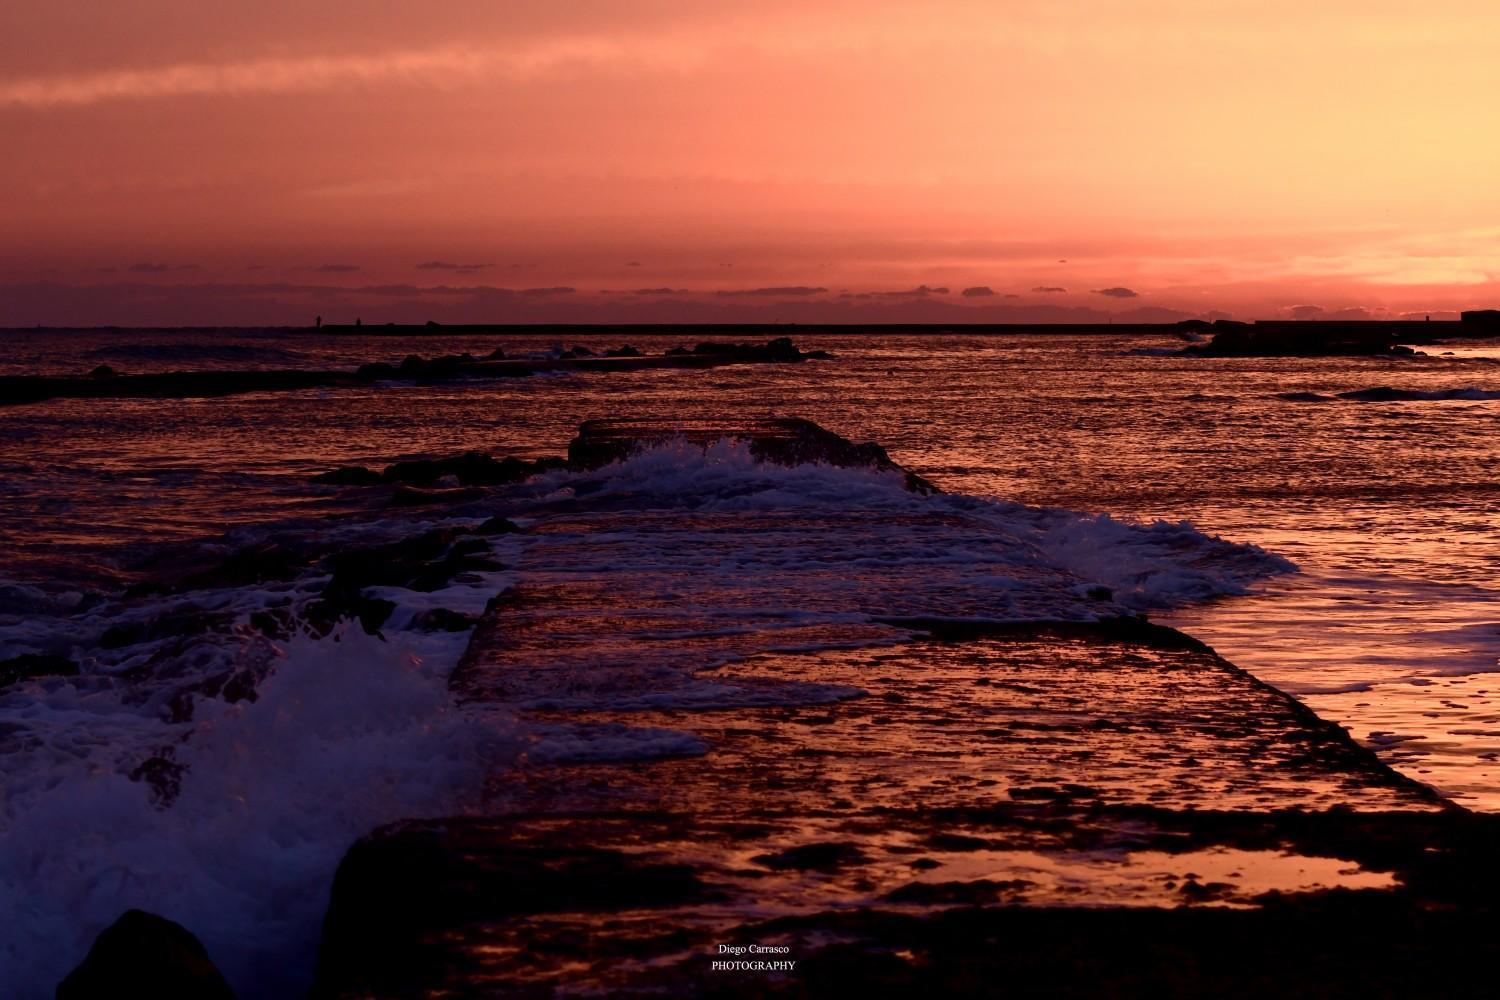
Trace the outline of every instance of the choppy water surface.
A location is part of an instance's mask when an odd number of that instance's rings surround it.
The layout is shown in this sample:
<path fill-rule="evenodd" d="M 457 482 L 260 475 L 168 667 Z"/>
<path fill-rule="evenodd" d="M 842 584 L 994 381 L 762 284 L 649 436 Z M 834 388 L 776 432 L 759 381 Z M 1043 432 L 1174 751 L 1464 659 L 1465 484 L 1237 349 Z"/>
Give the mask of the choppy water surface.
<path fill-rule="evenodd" d="M 99 747 L 162 739 L 151 718 L 172 713 L 163 647 L 104 641 L 101 622 L 134 627 L 143 611 L 109 603 L 128 583 L 210 546 L 226 551 L 281 532 L 321 537 L 336 547 L 434 526 L 420 519 L 392 527 L 343 491 L 306 482 L 329 467 L 475 449 L 527 457 L 561 453 L 581 420 L 598 417 L 806 416 L 847 437 L 882 442 L 896 460 L 951 492 L 1146 521 L 1191 521 L 1198 531 L 1021 512 L 1004 503 L 964 511 L 992 526 L 979 542 L 959 529 L 903 537 L 900 516 L 840 535 L 840 545 L 869 544 L 861 572 L 942 573 L 944 600 L 1022 609 L 1029 617 L 1088 613 L 1071 579 L 1106 581 L 1119 601 L 1154 612 L 1340 723 L 1399 768 L 1475 808 L 1500 809 L 1500 585 L 1500 503 L 1494 434 L 1500 414 L 1500 345 L 1471 344 L 1426 358 L 1217 360 L 1165 357 L 1171 338 L 946 335 L 799 337 L 799 346 L 834 351 L 835 362 L 532 378 L 478 383 L 249 395 L 209 400 L 64 400 L 0 410 L 0 659 L 71 643 L 70 654 L 110 675 L 110 702 L 90 680 L 0 696 L 11 808 L 35 795 L 48 806 L 11 828 L 13 838 L 98 837 L 101 814 L 141 828 L 93 861 L 102 873 L 160 868 L 162 855 L 126 856 L 164 838 L 182 855 L 214 853 L 214 830 L 251 823 L 243 883 L 274 865 L 287 830 L 332 788 L 385 787 L 412 769 L 449 775 L 414 800 L 359 796 L 308 840 L 307 868 L 330 867 L 346 838 L 388 818 L 451 806 L 441 787 L 466 787 L 465 747 L 509 737 L 508 722 L 474 733 L 437 696 L 463 634 L 411 635 L 362 682 L 331 669 L 310 689 L 285 668 L 260 703 L 287 702 L 274 716 L 231 705 L 199 712 L 207 733 L 184 752 L 236 782 L 229 798 L 184 785 L 179 805 L 194 823 L 170 825 L 124 806 L 141 789 L 90 771 L 92 787 L 45 799 L 62 766 L 93 760 Z M 546 350 L 548 343 L 495 337 L 356 340 L 280 332 L 140 332 L 0 333 L 0 372 L 82 373 L 101 363 L 126 371 L 214 367 L 324 367 L 439 353 Z M 326 728 L 337 721 L 332 770 L 286 786 L 300 750 L 292 730 Z M 260 643 L 250 639 L 226 653 L 183 647 L 180 671 L 230 669 L 264 677 Z M 859 478 L 813 478 L 787 489 L 800 514 L 822 504 L 833 523 Z M 508 579 L 502 571 L 420 600 L 475 612 Z M 248 899 L 247 912 L 316 914 L 320 900 L 292 873 L 282 900 Z M 673 460 L 665 455 L 621 473 L 630 490 L 671 488 Z M 206 610 L 227 620 L 262 605 L 262 592 L 220 593 Z M 1257 545 L 1300 569 L 1232 547 L 1208 547 L 1199 531 Z M 650 558 L 652 539 L 620 541 L 630 559 Z M 312 643 L 283 652 L 289 663 L 326 656 Z M 636 339 L 649 352 L 706 337 Z M 55 883 L 109 895 L 73 870 Z M 282 768 L 250 769 L 244 759 L 273 751 Z M 1401 391 L 1360 399 L 1338 394 L 1389 386 Z M 370 760 L 403 761 L 395 773 L 370 773 Z M 927 580 L 890 586 L 921 600 Z M 714 553 L 702 550 L 698 572 L 713 580 Z M 60 913 L 89 909 L 82 898 L 62 901 Z M 42 852 L 25 878 L 46 875 Z M 10 913 L 42 922 L 58 913 Z"/>
<path fill-rule="evenodd" d="M 1332 359 L 1204 360 L 1152 356 L 1176 341 L 1109 337 L 936 335 L 917 337 L 812 337 L 803 344 L 837 352 L 836 363 L 540 378 L 480 384 L 245 396 L 213 400 L 60 401 L 0 412 L 3 577 L 52 589 L 104 585 L 144 554 L 143 542 L 196 537 L 289 516 L 321 517 L 337 499 L 301 483 L 305 475 L 336 465 L 474 448 L 527 455 L 558 453 L 582 419 L 600 416 L 802 415 L 852 437 L 879 440 L 900 461 L 952 490 L 1147 519 L 1185 519 L 1232 539 L 1253 541 L 1296 562 L 1302 573 L 1267 582 L 1255 594 L 1182 613 L 1173 621 L 1340 722 L 1403 768 L 1478 806 L 1500 805 L 1500 708 L 1487 677 L 1500 653 L 1500 614 L 1495 610 L 1500 514 L 1494 435 L 1500 413 L 1500 346 L 1472 342 L 1416 360 Z M 10 332 L 0 342 L 0 370 L 78 372 L 105 362 L 127 372 L 187 367 L 328 366 L 504 345 L 512 353 L 551 345 L 490 337 L 404 341 L 259 332 L 97 332 L 62 334 Z M 1427 394 L 1477 389 L 1460 399 L 1345 400 L 1335 394 L 1383 386 Z M 641 340 L 647 350 L 695 338 Z"/>

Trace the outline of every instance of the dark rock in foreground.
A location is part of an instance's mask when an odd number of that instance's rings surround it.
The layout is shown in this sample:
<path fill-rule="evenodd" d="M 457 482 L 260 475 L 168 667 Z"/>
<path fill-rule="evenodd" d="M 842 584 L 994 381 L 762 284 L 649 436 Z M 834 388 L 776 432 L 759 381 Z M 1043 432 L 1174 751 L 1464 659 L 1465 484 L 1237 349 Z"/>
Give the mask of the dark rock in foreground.
<path fill-rule="evenodd" d="M 59 984 L 56 991 L 57 1000 L 118 1000 L 122 998 L 150 998 L 154 1000 L 232 1000 L 234 994 L 197 937 L 175 922 L 141 910 L 129 910 L 99 935 L 84 961 Z"/>
<path fill-rule="evenodd" d="M 583 913 L 598 919 L 617 911 L 646 905 L 677 906 L 703 901 L 710 895 L 690 865 L 656 862 L 617 849 L 574 842 L 553 845 L 531 842 L 498 848 L 487 830 L 476 828 L 437 831 L 419 826 L 397 835 L 369 837 L 355 844 L 345 857 L 335 878 L 319 961 L 319 994 L 382 996 L 425 995 L 436 970 L 412 962 L 411 945 L 433 929 L 514 914 Z"/>

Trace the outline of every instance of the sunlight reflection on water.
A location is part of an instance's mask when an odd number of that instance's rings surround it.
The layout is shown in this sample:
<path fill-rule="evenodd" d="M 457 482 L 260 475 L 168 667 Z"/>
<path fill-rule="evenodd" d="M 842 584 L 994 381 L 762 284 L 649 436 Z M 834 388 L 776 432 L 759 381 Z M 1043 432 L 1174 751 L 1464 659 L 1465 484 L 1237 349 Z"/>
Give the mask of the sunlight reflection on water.
<path fill-rule="evenodd" d="M 1331 394 L 1385 385 L 1428 391 L 1500 388 L 1495 345 L 1464 345 L 1426 359 L 1209 360 L 1129 355 L 1131 348 L 1177 346 L 1171 338 L 946 335 L 918 337 L 805 337 L 800 346 L 833 350 L 836 363 L 535 379 L 491 383 L 241 396 L 214 400 L 59 401 L 0 412 L 0 496 L 13 514 L 0 525 L 1 577 L 85 588 L 125 580 L 144 543 L 195 538 L 275 518 L 324 517 L 341 509 L 338 495 L 306 486 L 306 475 L 329 467 L 474 448 L 527 455 L 558 453 L 581 420 L 601 416 L 801 415 L 851 437 L 881 441 L 896 459 L 948 489 L 1141 518 L 1191 519 L 1203 529 L 1261 545 L 1298 562 L 1303 574 L 1269 581 L 1254 594 L 1180 612 L 1169 620 L 1341 723 L 1401 769 L 1485 809 L 1500 807 L 1500 718 L 1488 679 L 1500 653 L 1493 574 L 1500 551 L 1493 431 L 1500 400 L 1305 403 L 1277 397 L 1288 392 Z M 136 335 L 11 333 L 0 353 L 0 368 L 74 371 L 105 361 L 133 372 L 171 367 L 324 365 L 503 346 L 512 353 L 549 346 L 487 336 L 412 343 L 280 333 Z M 636 338 L 645 351 L 702 338 Z"/>

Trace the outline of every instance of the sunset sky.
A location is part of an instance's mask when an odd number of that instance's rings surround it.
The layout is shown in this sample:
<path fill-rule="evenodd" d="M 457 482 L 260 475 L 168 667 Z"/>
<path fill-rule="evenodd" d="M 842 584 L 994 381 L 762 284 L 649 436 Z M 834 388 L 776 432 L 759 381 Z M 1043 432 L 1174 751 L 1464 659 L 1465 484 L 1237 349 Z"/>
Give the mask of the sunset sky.
<path fill-rule="evenodd" d="M 363 320 L 940 318 L 964 307 L 985 318 L 1228 312 L 1242 319 L 1362 309 L 1381 315 L 1500 305 L 1500 7 L 1491 0 L 1010 0 L 990 3 L 767 0 L 745 5 L 647 0 L 222 1 L 10 0 L 0 42 L 0 323 L 301 322 L 311 314 Z"/>

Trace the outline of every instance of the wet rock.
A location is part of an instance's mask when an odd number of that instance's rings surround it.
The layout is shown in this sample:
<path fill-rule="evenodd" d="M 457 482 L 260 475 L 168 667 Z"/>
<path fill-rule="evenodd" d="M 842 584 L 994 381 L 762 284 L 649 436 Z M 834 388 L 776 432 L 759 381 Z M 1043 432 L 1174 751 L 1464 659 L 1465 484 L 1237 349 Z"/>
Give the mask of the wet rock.
<path fill-rule="evenodd" d="M 472 529 L 473 533 L 483 535 L 494 535 L 516 533 L 520 533 L 523 529 L 508 519 L 500 516 L 494 516 Z"/>
<path fill-rule="evenodd" d="M 172 722 L 189 722 L 193 716 L 195 701 L 199 698 L 216 698 L 232 704 L 244 701 L 255 701 L 258 696 L 256 688 L 265 671 L 244 667 L 218 672 L 182 688 L 175 693 L 169 705 Z"/>
<path fill-rule="evenodd" d="M 439 529 L 398 543 L 337 553 L 325 560 L 325 565 L 332 573 L 318 600 L 307 605 L 306 616 L 316 629 L 325 632 L 341 619 L 357 619 L 368 633 L 375 633 L 395 609 L 395 602 L 366 596 L 364 591 L 372 586 L 403 585 L 447 549 L 453 538 L 453 532 Z"/>
<path fill-rule="evenodd" d="M 102 364 L 88 372 L 88 377 L 94 379 L 110 378 L 118 376 L 120 373 L 112 367 L 106 364 Z"/>
<path fill-rule="evenodd" d="M 434 963 L 449 960 L 431 934 L 462 924 L 501 919 L 522 914 L 619 911 L 686 904 L 712 898 L 696 872 L 689 865 L 659 862 L 636 853 L 575 844 L 565 846 L 510 842 L 504 835 L 504 827 L 448 819 L 439 826 L 400 825 L 355 842 L 337 869 L 325 920 L 314 996 L 402 995 L 433 980 Z"/>
<path fill-rule="evenodd" d="M 497 459 L 485 452 L 471 451 L 460 455 L 439 459 L 421 459 L 398 462 L 387 467 L 379 476 L 383 481 L 419 486 L 431 486 L 452 475 L 462 486 L 485 486 L 504 485 L 523 481 L 540 472 L 559 467 L 564 463 L 559 459 L 544 459 L 529 461 L 513 457 Z"/>
<path fill-rule="evenodd" d="M 392 601 L 339 591 L 335 591 L 309 604 L 306 610 L 307 620 L 319 634 L 327 634 L 340 620 L 357 620 L 367 634 L 376 634 L 395 609 L 396 605 Z"/>
<path fill-rule="evenodd" d="M 392 497 L 391 504 L 396 507 L 412 507 L 462 503 L 480 499 L 485 495 L 483 490 L 473 487 L 439 488 L 430 489 L 403 485 L 398 487 Z"/>
<path fill-rule="evenodd" d="M 458 535 L 452 529 L 438 528 L 392 543 L 346 550 L 329 556 L 325 562 L 333 574 L 335 582 L 363 587 L 379 585 L 400 585 L 431 562 L 446 554 Z"/>
<path fill-rule="evenodd" d="M 433 563 L 410 579 L 405 585 L 410 589 L 422 592 L 432 592 L 449 586 L 459 574 L 490 572 L 504 570 L 504 565 L 490 556 L 488 544 L 480 539 L 455 544 L 442 559 Z"/>
<path fill-rule="evenodd" d="M 258 632 L 271 638 L 284 640 L 292 635 L 296 627 L 296 622 L 289 609 L 277 608 L 252 612 L 248 618 L 249 625 Z"/>
<path fill-rule="evenodd" d="M 464 486 L 482 485 L 500 485 L 521 481 L 533 473 L 532 464 L 514 457 L 497 460 L 486 453 L 471 451 L 455 457 L 440 460 L 436 464 L 441 475 L 454 477 Z"/>
<path fill-rule="evenodd" d="M 107 628 L 99 637 L 99 646 L 112 650 L 160 639 L 175 639 L 202 635 L 227 628 L 232 623 L 232 616 L 226 613 L 196 608 L 178 608 L 151 619 L 125 622 Z"/>
<path fill-rule="evenodd" d="M 128 774 L 129 781 L 146 783 L 150 790 L 152 804 L 160 808 L 170 805 L 177 797 L 180 791 L 182 776 L 187 768 L 175 761 L 170 747 L 164 752 L 156 754 L 143 761 Z"/>
<path fill-rule="evenodd" d="M 643 356 L 642 352 L 633 346 L 628 344 L 616 349 L 606 350 L 604 356 L 609 358 L 630 357 L 639 357 Z"/>
<path fill-rule="evenodd" d="M 174 587 L 180 590 L 240 587 L 266 582 L 291 580 L 307 566 L 310 560 L 306 554 L 276 543 L 269 543 L 236 551 L 225 558 L 217 565 L 182 577 Z"/>
<path fill-rule="evenodd" d="M 382 481 L 381 474 L 362 466 L 345 466 L 327 473 L 323 473 L 313 477 L 311 481 L 317 484 L 348 486 L 356 486 L 375 485 Z"/>
<path fill-rule="evenodd" d="M 395 543 L 339 552 L 327 558 L 324 563 L 331 575 L 318 600 L 307 606 L 308 619 L 325 630 L 341 619 L 358 619 L 367 631 L 373 633 L 381 627 L 395 609 L 394 602 L 365 595 L 367 588 L 378 586 L 396 586 L 428 593 L 445 588 L 461 573 L 492 571 L 505 568 L 489 555 L 489 544 L 481 538 L 460 539 L 453 529 L 435 529 Z M 263 624 L 274 626 L 278 623 L 267 621 Z"/>
<path fill-rule="evenodd" d="M 123 997 L 151 998 L 155 1000 L 218 1000 L 235 996 L 197 937 L 179 924 L 152 913 L 130 909 L 113 924 L 100 933 L 85 959 L 56 987 L 57 1000 L 116 1000 Z"/>
<path fill-rule="evenodd" d="M 69 658 L 57 655 L 26 653 L 0 661 L 0 687 L 4 687 L 21 681 L 50 676 L 66 677 L 79 675 L 79 666 Z"/>
<path fill-rule="evenodd" d="M 442 475 L 438 463 L 431 459 L 418 459 L 394 463 L 386 467 L 380 475 L 381 481 L 403 483 L 417 485 L 429 485 L 436 482 Z"/>
<path fill-rule="evenodd" d="M 465 631 L 474 627 L 478 621 L 478 616 L 463 613 L 445 608 L 435 608 L 420 612 L 413 617 L 412 626 L 416 630 L 425 632 L 446 631 L 450 632 Z"/>
<path fill-rule="evenodd" d="M 361 364 L 355 371 L 356 378 L 367 381 L 388 380 L 396 378 L 400 374 L 397 368 L 389 363 L 379 362 Z"/>

